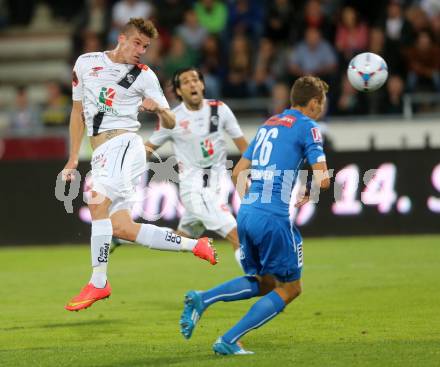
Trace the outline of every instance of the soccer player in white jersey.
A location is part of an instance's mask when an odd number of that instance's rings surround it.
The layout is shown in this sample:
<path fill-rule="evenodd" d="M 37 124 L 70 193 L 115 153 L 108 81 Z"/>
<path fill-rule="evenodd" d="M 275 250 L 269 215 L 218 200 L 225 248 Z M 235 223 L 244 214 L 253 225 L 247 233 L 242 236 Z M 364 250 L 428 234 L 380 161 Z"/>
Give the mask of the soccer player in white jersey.
<path fill-rule="evenodd" d="M 92 168 L 92 187 L 88 205 L 92 219 L 91 244 L 91 257 L 93 270 L 90 282 L 64 307 L 70 311 L 77 311 L 89 307 L 96 301 L 110 296 L 111 288 L 107 278 L 107 267 L 109 255 L 109 248 L 112 236 L 139 243 L 153 249 L 175 251 L 190 251 L 214 265 L 217 261 L 215 251 L 208 238 L 196 240 L 183 237 L 153 225 L 134 223 L 130 214 L 136 185 L 139 181 L 140 175 L 146 171 L 146 156 L 144 144 L 140 136 L 135 133 L 140 127 L 137 117 L 138 111 L 142 110 L 157 114 L 162 128 L 169 129 L 175 127 L 175 115 L 170 110 L 157 78 L 153 71 L 145 65 L 139 64 L 140 58 L 146 51 L 152 39 L 157 38 L 158 32 L 152 23 L 141 18 L 132 18 L 119 34 L 117 47 L 111 51 L 90 53 L 82 55 L 78 58 L 73 70 L 73 104 L 70 122 L 70 154 L 69 159 L 63 171 L 63 179 L 68 180 L 75 179 L 75 170 L 78 164 L 78 156 L 83 133 L 86 127 L 93 151 L 91 164 Z"/>
<path fill-rule="evenodd" d="M 185 211 L 179 223 L 177 234 L 197 238 L 207 229 L 215 232 L 232 244 L 237 262 L 240 264 L 240 254 L 236 220 L 230 212 L 225 198 L 221 194 L 221 187 L 227 175 L 226 160 L 227 154 L 224 133 L 232 139 L 241 155 L 247 148 L 248 144 L 232 111 L 225 103 L 215 100 L 204 99 L 204 81 L 202 73 L 198 69 L 190 67 L 177 71 L 173 78 L 173 85 L 174 91 L 182 103 L 171 111 L 176 115 L 176 125 L 172 130 L 161 127 L 152 134 L 146 144 L 147 150 L 147 157 L 151 156 L 152 152 L 167 141 L 171 141 L 178 162 L 180 195 Z"/>

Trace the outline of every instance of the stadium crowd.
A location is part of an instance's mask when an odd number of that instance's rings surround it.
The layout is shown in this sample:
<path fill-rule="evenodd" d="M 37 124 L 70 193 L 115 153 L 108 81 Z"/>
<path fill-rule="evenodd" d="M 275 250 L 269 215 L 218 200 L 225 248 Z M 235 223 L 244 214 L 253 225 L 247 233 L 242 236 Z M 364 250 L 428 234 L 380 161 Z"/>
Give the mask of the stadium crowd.
<path fill-rule="evenodd" d="M 145 61 L 158 75 L 172 104 L 175 99 L 172 95 L 169 80 L 176 69 L 194 65 L 199 66 L 205 76 L 207 98 L 233 98 L 270 97 L 274 100 L 267 114 L 281 111 L 288 102 L 289 86 L 297 77 L 307 74 L 319 76 L 330 84 L 328 115 L 393 114 L 402 113 L 402 98 L 405 93 L 424 91 L 440 93 L 440 0 L 275 0 L 271 1 L 255 0 L 117 0 L 80 0 L 69 3 L 46 0 L 52 11 L 52 15 L 73 25 L 71 64 L 81 53 L 109 49 L 115 45 L 119 29 L 130 17 L 139 16 L 152 19 L 160 31 L 160 38 L 148 50 Z M 389 79 L 385 87 L 373 94 L 360 93 L 353 89 L 346 78 L 345 70 L 350 59 L 356 54 L 368 50 L 381 55 L 388 63 Z M 47 85 L 50 101 L 40 109 L 43 123 L 48 126 L 68 123 L 70 86 L 51 84 Z M 6 0 L 9 16 L 0 20 L 0 27 L 29 24 L 37 0 Z M 25 89 L 19 88 L 17 95 L 17 110 L 11 122 L 19 127 L 20 108 L 26 105 Z M 31 117 L 37 112 L 32 109 Z"/>

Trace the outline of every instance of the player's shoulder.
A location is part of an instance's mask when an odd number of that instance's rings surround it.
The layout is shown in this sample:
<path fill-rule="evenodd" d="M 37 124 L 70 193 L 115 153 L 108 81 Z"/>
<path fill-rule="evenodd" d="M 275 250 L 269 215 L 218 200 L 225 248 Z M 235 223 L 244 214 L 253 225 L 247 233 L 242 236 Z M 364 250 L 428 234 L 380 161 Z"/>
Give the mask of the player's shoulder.
<path fill-rule="evenodd" d="M 134 66 L 139 69 L 141 71 L 141 75 L 148 79 L 157 79 L 157 77 L 155 73 L 148 65 L 139 63 Z"/>
<path fill-rule="evenodd" d="M 212 108 L 213 107 L 217 107 L 220 115 L 224 113 L 231 114 L 229 113 L 233 113 L 231 109 L 224 101 L 217 99 L 205 99 L 205 103 L 208 107 Z"/>
<path fill-rule="evenodd" d="M 103 57 L 103 52 L 91 52 L 83 54 L 82 54 L 78 57 L 77 61 L 84 62 L 92 62 Z"/>
<path fill-rule="evenodd" d="M 205 103 L 209 105 L 210 106 L 217 106 L 217 107 L 225 105 L 224 104 L 224 102 L 220 100 L 216 99 L 205 99 Z"/>
<path fill-rule="evenodd" d="M 315 120 L 307 116 L 301 114 L 301 116 L 299 116 L 298 121 L 299 122 L 298 126 L 303 128 L 306 129 L 306 128 L 319 127 L 319 126 Z"/>

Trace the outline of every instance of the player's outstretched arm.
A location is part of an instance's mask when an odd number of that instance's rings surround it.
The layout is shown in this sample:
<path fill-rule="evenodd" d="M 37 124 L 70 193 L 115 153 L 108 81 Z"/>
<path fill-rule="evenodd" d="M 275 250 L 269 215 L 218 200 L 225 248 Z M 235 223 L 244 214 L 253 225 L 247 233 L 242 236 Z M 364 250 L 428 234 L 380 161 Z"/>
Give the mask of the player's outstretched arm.
<path fill-rule="evenodd" d="M 70 148 L 69 159 L 64 168 L 62 172 L 63 180 L 69 181 L 75 179 L 74 172 L 78 166 L 79 154 L 80 149 L 82 140 L 84 134 L 85 124 L 83 113 L 83 107 L 81 101 L 73 101 L 72 109 L 70 117 L 69 136 L 70 134 Z"/>
<path fill-rule="evenodd" d="M 139 109 L 140 111 L 144 111 L 153 113 L 157 114 L 160 120 L 161 126 L 167 129 L 173 129 L 175 126 L 175 120 L 176 122 L 175 114 L 168 108 L 161 107 L 156 101 L 150 98 L 145 98 L 142 103 Z"/>
<path fill-rule="evenodd" d="M 242 157 L 236 165 L 233 170 L 232 175 L 232 180 L 234 184 L 241 200 L 244 196 L 248 188 L 248 183 L 249 169 L 251 165 L 251 161 L 243 157 Z"/>

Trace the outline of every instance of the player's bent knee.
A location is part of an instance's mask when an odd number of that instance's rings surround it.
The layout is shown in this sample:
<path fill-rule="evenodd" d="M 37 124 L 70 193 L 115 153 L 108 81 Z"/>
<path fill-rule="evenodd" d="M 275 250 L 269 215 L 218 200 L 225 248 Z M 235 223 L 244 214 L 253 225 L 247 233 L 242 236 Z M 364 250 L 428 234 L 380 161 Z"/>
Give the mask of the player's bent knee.
<path fill-rule="evenodd" d="M 291 302 L 298 297 L 302 292 L 302 288 L 300 280 L 288 283 L 284 283 L 281 287 L 283 291 L 284 297 L 283 297 L 286 303 L 287 304 Z"/>
<path fill-rule="evenodd" d="M 129 238 L 126 237 L 130 237 L 130 232 L 127 227 L 123 225 L 123 224 L 116 220 L 112 220 L 113 234 L 113 236 L 121 239 L 128 240 L 132 240 Z"/>

